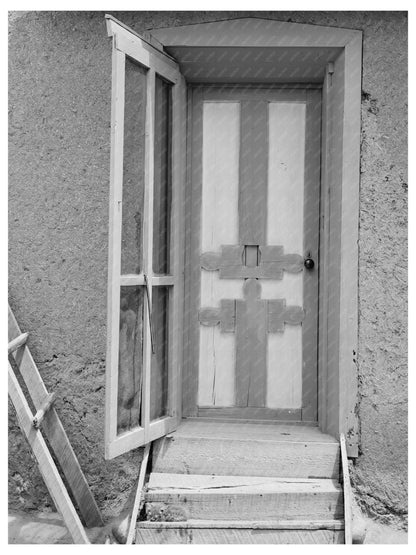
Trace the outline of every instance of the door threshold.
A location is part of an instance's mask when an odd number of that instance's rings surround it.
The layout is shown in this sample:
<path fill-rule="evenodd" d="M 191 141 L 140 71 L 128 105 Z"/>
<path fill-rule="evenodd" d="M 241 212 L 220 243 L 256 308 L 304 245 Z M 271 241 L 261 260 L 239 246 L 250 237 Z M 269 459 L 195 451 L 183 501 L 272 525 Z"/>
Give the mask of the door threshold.
<path fill-rule="evenodd" d="M 243 418 L 217 415 L 219 416 L 205 416 L 199 415 L 197 416 L 183 416 L 182 421 L 214 422 L 233 423 L 245 423 L 262 425 L 283 426 L 303 426 L 315 428 L 319 425 L 317 421 L 288 420 L 280 419 L 273 419 Z"/>
<path fill-rule="evenodd" d="M 261 441 L 298 442 L 304 443 L 306 442 L 339 444 L 338 440 L 332 436 L 321 431 L 316 423 L 306 423 L 283 422 L 252 420 L 228 419 L 192 417 L 182 419 L 176 431 L 168 434 L 167 438 L 183 438 L 205 440 L 212 440 L 212 439 Z"/>

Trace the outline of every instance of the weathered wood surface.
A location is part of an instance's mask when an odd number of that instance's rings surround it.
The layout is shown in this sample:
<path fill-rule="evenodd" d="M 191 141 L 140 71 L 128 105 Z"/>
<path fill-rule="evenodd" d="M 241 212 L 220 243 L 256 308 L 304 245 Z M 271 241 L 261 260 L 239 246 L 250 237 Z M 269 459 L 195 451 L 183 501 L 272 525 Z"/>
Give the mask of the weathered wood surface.
<path fill-rule="evenodd" d="M 353 544 L 352 535 L 352 504 L 353 500 L 349 474 L 348 461 L 346 446 L 346 442 L 344 434 L 340 434 L 341 463 L 342 467 L 342 480 L 344 495 L 343 497 L 344 503 L 345 537 L 345 544 Z"/>
<path fill-rule="evenodd" d="M 135 497 L 131 514 L 128 530 L 126 544 L 131 545 L 133 542 L 136 528 L 136 524 L 139 513 L 142 506 L 144 502 L 143 487 L 146 474 L 151 443 L 145 445 L 143 457 L 140 468 Z"/>
<path fill-rule="evenodd" d="M 199 322 L 205 326 L 215 326 L 220 323 L 222 333 L 235 331 L 235 398 L 234 405 L 238 407 L 266 407 L 268 373 L 267 368 L 267 337 L 269 332 L 285 332 L 285 323 L 293 325 L 300 324 L 305 316 L 303 307 L 293 306 L 286 306 L 285 299 L 267 300 L 261 298 L 261 283 L 255 279 L 249 279 L 244 282 L 243 288 L 244 300 L 221 299 L 220 308 L 201 308 L 199 312 Z"/>
<path fill-rule="evenodd" d="M 174 473 L 252 476 L 294 477 L 305 478 L 326 478 L 339 479 L 339 445 L 335 443 L 308 442 L 261 440 L 252 439 L 246 440 L 206 438 L 202 440 L 197 437 L 184 437 L 171 435 L 167 438 L 162 438 L 155 447 L 153 458 L 153 471 Z"/>
<path fill-rule="evenodd" d="M 138 528 L 136 536 L 136 543 L 141 544 L 340 544 L 344 543 L 344 536 L 343 531 L 331 530 L 253 530 L 231 529 L 184 529 L 180 528 L 164 529 L 152 529 Z"/>
<path fill-rule="evenodd" d="M 102 526 L 103 522 L 97 505 L 61 422 L 54 407 L 51 408 L 44 417 L 42 428 L 66 480 L 87 527 Z M 48 394 L 47 390 L 27 345 L 23 348 L 15 351 L 12 355 L 28 388 L 31 397 L 36 410 L 40 408 Z M 9 305 L 8 310 L 8 327 L 9 339 L 21 335 L 21 331 Z"/>
<path fill-rule="evenodd" d="M 317 520 L 339 519 L 343 516 L 342 489 L 338 482 L 328 479 L 299 479 L 244 476 L 224 476 L 152 473 L 148 485 L 146 496 L 146 506 L 157 511 L 157 504 L 168 511 L 170 507 L 183 506 L 187 519 L 239 520 L 243 514 L 247 520 L 254 520 L 260 515 L 263 520 L 290 519 L 306 520 L 312 517 Z"/>
<path fill-rule="evenodd" d="M 48 395 L 44 402 L 33 418 L 33 424 L 35 428 L 39 429 L 42 424 L 43 421 L 46 414 L 54 404 L 56 397 L 56 396 L 55 392 L 49 394 Z"/>
<path fill-rule="evenodd" d="M 339 482 L 331 479 L 321 479 L 299 478 L 252 476 L 220 475 L 198 474 L 183 474 L 163 473 L 151 472 L 147 486 L 147 492 L 157 492 L 161 490 L 188 490 L 196 492 L 200 492 L 205 491 L 209 493 L 222 492 L 224 487 L 238 493 L 269 492 L 284 493 L 315 492 L 320 493 L 324 492 L 337 493 L 342 493 L 342 489 Z"/>
<path fill-rule="evenodd" d="M 196 300 L 191 309 L 191 328 L 190 332 L 195 339 L 192 343 L 195 354 L 195 363 L 192 368 L 199 367 L 198 378 L 198 404 L 213 406 L 218 405 L 232 406 L 234 401 L 235 336 L 223 333 L 219 327 L 208 328 L 198 325 L 198 311 L 200 307 L 220 307 L 221 299 L 242 297 L 240 280 L 220 280 L 217 272 L 201 271 L 198 252 L 214 252 L 219 250 L 222 244 L 238 244 L 238 191 L 240 116 L 240 108 L 238 102 L 197 102 L 194 107 L 195 112 L 193 117 L 194 131 L 192 142 L 194 158 L 192 162 L 192 209 L 194 218 L 191 232 L 196 240 L 192 239 L 191 257 L 195 255 L 192 267 L 192 280 L 193 286 L 191 303 Z M 192 382 L 192 377 L 186 381 L 185 388 Z"/>
<path fill-rule="evenodd" d="M 178 521 L 174 522 L 168 521 L 141 521 L 137 523 L 137 528 L 144 529 L 236 529 L 259 530 L 344 530 L 344 524 L 343 520 L 251 520 L 211 520 L 191 519 L 187 521 Z"/>
<path fill-rule="evenodd" d="M 256 519 L 260 515 L 263 520 L 292 519 L 302 520 L 313 517 L 320 520 L 341 518 L 343 514 L 342 489 L 331 480 L 295 480 L 260 478 L 238 476 L 219 476 L 206 478 L 193 475 L 189 480 L 187 475 L 166 475 L 161 480 L 158 475 L 152 475 L 145 498 L 145 508 L 148 520 L 165 520 L 165 515 L 174 510 L 178 520 L 198 519 L 219 520 L 223 519 L 240 520 L 243 514 L 246 520 Z"/>
<path fill-rule="evenodd" d="M 297 253 L 304 256 L 304 195 L 305 173 L 304 159 L 305 147 L 305 90 L 301 102 L 291 101 L 289 96 L 281 101 L 269 102 L 269 135 L 267 228 L 268 246 L 284 245 L 284 253 Z M 283 334 L 279 333 L 268 335 L 268 407 L 302 407 L 302 371 L 303 367 L 302 346 L 305 340 L 303 326 L 286 326 Z M 303 284 L 306 272 L 290 273 L 286 271 L 279 282 L 263 281 L 263 297 L 273 299 L 285 299 L 287 304 L 303 307 Z M 272 260 L 278 256 L 277 252 L 267 248 L 262 250 L 261 260 Z M 318 221 L 318 213 L 309 212 L 309 217 Z"/>
<path fill-rule="evenodd" d="M 219 421 L 211 419 L 193 418 L 183 419 L 178 429 L 172 435 L 172 437 L 194 437 L 202 439 L 207 438 L 213 438 L 249 440 L 270 440 L 290 442 L 290 441 L 305 442 L 314 442 L 338 444 L 337 440 L 330 435 L 322 433 L 317 425 L 313 426 L 300 424 L 269 422 L 256 422 L 233 420 L 235 421 Z"/>
<path fill-rule="evenodd" d="M 34 428 L 32 421 L 33 415 L 19 383 L 9 361 L 8 372 L 8 381 L 9 395 L 16 411 L 17 418 L 19 425 L 27 440 L 37 461 L 39 470 L 43 478 L 51 496 L 63 519 L 74 542 L 75 543 L 86 544 L 90 543 L 56 466 L 50 453 L 47 445 L 41 431 Z"/>

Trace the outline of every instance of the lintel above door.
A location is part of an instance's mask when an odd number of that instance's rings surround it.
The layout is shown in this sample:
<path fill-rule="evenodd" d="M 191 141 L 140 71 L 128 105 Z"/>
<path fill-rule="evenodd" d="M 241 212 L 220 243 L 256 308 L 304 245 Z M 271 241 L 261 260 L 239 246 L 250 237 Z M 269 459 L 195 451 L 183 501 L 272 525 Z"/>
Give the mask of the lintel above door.
<path fill-rule="evenodd" d="M 240 18 L 236 19 L 151 30 L 148 35 L 149 39 L 160 46 L 179 63 L 182 73 L 189 83 L 323 83 L 326 66 L 337 58 L 350 41 L 361 37 L 360 31 L 319 26 L 298 24 L 258 18 Z"/>

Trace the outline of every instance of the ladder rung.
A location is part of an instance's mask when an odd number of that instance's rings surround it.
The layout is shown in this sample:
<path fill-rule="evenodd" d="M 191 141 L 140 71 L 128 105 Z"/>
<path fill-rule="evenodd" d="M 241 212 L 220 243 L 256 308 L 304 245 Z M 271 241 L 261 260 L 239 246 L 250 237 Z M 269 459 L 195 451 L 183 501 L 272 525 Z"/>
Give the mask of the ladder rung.
<path fill-rule="evenodd" d="M 20 347 L 25 344 L 26 344 L 28 337 L 29 333 L 23 333 L 8 343 L 8 354 L 10 354 L 15 351 Z"/>
<path fill-rule="evenodd" d="M 56 397 L 55 393 L 49 393 L 45 401 L 37 412 L 33 418 L 33 424 L 36 429 L 39 429 L 46 414 L 50 409 L 55 401 L 55 397 Z"/>

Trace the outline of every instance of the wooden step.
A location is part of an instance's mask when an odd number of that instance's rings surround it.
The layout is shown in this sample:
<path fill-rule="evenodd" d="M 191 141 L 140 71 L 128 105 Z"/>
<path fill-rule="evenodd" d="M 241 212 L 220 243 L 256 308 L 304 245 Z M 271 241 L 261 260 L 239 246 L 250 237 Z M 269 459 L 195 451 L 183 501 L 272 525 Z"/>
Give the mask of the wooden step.
<path fill-rule="evenodd" d="M 290 479 L 243 476 L 219 476 L 152 473 L 148 485 L 148 490 L 145 496 L 146 520 L 174 520 L 183 521 L 191 519 L 214 520 L 256 520 L 260 517 L 262 521 L 281 519 L 308 520 L 306 519 L 323 520 L 343 518 L 342 490 L 338 483 L 329 479 Z"/>
<path fill-rule="evenodd" d="M 313 440 L 309 440 L 308 436 L 282 435 L 278 427 L 266 426 L 247 431 L 244 440 L 244 427 L 240 426 L 240 433 L 228 429 L 223 423 L 223 429 L 219 428 L 213 433 L 203 435 L 204 429 L 200 430 L 199 437 L 193 433 L 189 433 L 181 427 L 174 433 L 156 442 L 153 455 L 153 470 L 158 473 L 234 475 L 243 476 L 261 476 L 295 478 L 327 478 L 339 480 L 339 443 L 323 434 L 324 438 L 319 442 L 319 434 L 313 433 Z"/>
<path fill-rule="evenodd" d="M 244 520 L 235 521 L 225 520 L 199 520 L 189 519 L 191 520 L 181 522 L 161 521 L 139 521 L 136 528 L 151 529 L 239 529 L 270 530 L 344 530 L 344 520 L 268 520 L 269 521 L 255 520 L 250 521 Z"/>
<path fill-rule="evenodd" d="M 260 528 L 256 529 L 250 528 L 230 528 L 226 527 L 220 528 L 208 527 L 185 527 L 177 526 L 181 523 L 139 523 L 136 532 L 135 544 L 344 544 L 344 531 L 335 528 L 321 529 L 272 529 Z M 174 526 L 166 527 L 165 524 L 171 525 L 177 524 Z M 156 527 L 148 525 L 160 525 Z"/>

